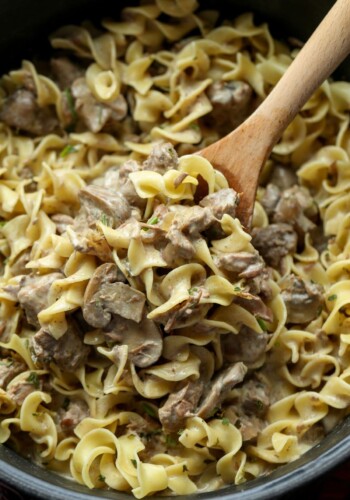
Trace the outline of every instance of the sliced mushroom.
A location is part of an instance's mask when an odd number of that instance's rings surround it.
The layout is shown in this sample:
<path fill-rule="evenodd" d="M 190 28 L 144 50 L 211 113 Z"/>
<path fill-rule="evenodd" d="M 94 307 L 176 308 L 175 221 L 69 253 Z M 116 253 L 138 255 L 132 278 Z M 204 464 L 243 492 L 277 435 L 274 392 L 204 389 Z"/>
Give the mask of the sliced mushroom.
<path fill-rule="evenodd" d="M 128 359 L 138 367 L 142 368 L 150 366 L 157 362 L 162 353 L 163 344 L 162 335 L 159 327 L 151 320 L 147 319 L 145 314 L 139 324 L 134 321 L 129 319 L 125 319 L 119 316 L 115 316 L 112 321 L 105 330 L 107 342 L 117 342 L 116 349 L 123 345 L 128 345 Z"/>
<path fill-rule="evenodd" d="M 135 322 L 140 323 L 143 313 L 145 301 L 145 295 L 141 292 L 122 282 L 120 272 L 115 264 L 106 263 L 98 267 L 89 282 L 84 295 L 83 315 L 86 322 L 96 328 L 103 328 L 107 326 L 112 319 L 112 314 L 116 314 L 127 319 L 133 319 Z"/>

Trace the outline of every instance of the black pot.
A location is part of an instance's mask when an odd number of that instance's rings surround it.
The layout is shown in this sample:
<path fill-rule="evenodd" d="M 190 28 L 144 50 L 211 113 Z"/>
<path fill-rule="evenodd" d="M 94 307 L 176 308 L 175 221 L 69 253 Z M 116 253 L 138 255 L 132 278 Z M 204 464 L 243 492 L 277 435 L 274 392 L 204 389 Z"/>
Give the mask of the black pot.
<path fill-rule="evenodd" d="M 45 0 L 0 0 L 0 72 L 19 67 L 21 58 L 31 58 L 34 53 L 42 54 L 50 50 L 47 38 L 51 31 L 66 23 L 80 22 L 85 19 L 90 19 L 97 23 L 101 16 L 117 16 L 119 9 L 124 5 L 137 2 L 126 0 L 122 2 L 108 2 L 104 0 L 56 0 L 52 3 Z M 259 478 L 238 486 L 231 486 L 217 492 L 206 493 L 200 495 L 201 500 L 220 498 L 224 500 L 261 500 L 275 498 L 293 492 L 297 494 L 297 489 L 324 474 L 350 456 L 350 416 L 339 425 L 319 444 L 293 463 L 282 466 L 267 476 Z M 254 11 L 259 19 L 269 22 L 275 37 L 285 38 L 290 35 L 305 41 L 335 1 L 327 0 L 199 0 L 200 4 L 218 9 L 228 17 L 232 17 L 244 11 Z M 22 491 L 25 496 L 32 495 L 45 500 L 59 500 L 67 498 L 73 500 L 90 500 L 104 498 L 129 500 L 132 496 L 114 491 L 90 491 L 85 487 L 43 469 L 24 459 L 5 446 L 0 446 L 0 480 Z M 337 71 L 337 78 L 350 79 L 350 59 L 347 59 Z M 17 498 L 12 494 L 9 498 Z M 179 497 L 183 500 L 188 497 Z"/>

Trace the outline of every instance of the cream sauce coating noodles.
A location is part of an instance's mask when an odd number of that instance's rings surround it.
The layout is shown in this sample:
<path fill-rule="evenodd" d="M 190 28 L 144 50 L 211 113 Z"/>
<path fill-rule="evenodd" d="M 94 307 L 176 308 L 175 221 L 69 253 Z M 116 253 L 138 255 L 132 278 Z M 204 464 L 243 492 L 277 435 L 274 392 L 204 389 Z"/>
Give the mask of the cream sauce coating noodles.
<path fill-rule="evenodd" d="M 130 492 L 137 498 L 159 493 L 180 495 L 208 491 L 250 480 L 300 457 L 347 415 L 350 402 L 350 262 L 349 258 L 350 152 L 349 118 L 350 84 L 328 80 L 315 93 L 281 137 L 264 169 L 256 202 L 252 233 L 245 232 L 235 214 L 239 196 L 207 160 L 193 154 L 242 123 L 277 82 L 299 49 L 272 39 L 267 24 L 256 25 L 251 13 L 223 22 L 216 11 L 201 11 L 196 0 L 157 0 L 123 10 L 119 21 L 105 20 L 98 29 L 89 25 L 64 27 L 52 35 L 52 60 L 22 63 L 22 68 L 2 76 L 0 90 L 0 257 L 0 440 L 37 463 L 88 487 Z M 200 195 L 199 184 L 207 190 Z"/>

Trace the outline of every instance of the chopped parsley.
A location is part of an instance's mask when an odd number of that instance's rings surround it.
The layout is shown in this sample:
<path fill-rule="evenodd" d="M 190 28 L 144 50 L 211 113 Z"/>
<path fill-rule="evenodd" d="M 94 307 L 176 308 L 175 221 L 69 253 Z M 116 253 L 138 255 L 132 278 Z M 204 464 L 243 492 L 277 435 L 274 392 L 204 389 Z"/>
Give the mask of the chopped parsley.
<path fill-rule="evenodd" d="M 190 287 L 192 288 L 188 289 L 189 296 L 190 294 L 191 296 L 195 294 L 195 293 L 199 291 L 199 288 L 197 287 Z"/>
<path fill-rule="evenodd" d="M 159 222 L 159 218 L 155 216 L 151 217 L 147 222 L 147 224 L 152 225 L 154 225 L 158 223 Z M 144 231 L 148 231 L 150 229 L 146 227 L 142 227 L 143 232 Z"/>
<path fill-rule="evenodd" d="M 176 157 L 176 153 L 173 148 L 170 148 L 169 146 L 168 151 L 168 152 L 172 158 L 175 158 Z"/>
<path fill-rule="evenodd" d="M 226 426 L 230 424 L 230 420 L 228 418 L 224 417 L 221 421 L 222 425 L 225 425 Z"/>
<path fill-rule="evenodd" d="M 148 440 L 152 438 L 153 436 L 162 434 L 162 430 L 161 429 L 157 429 L 152 431 L 146 432 L 147 433 L 142 432 L 139 434 L 141 438 L 144 438 Z"/>
<path fill-rule="evenodd" d="M 168 447 L 174 447 L 178 444 L 176 439 L 169 435 L 165 435 L 165 442 Z"/>
<path fill-rule="evenodd" d="M 101 223 L 107 226 L 110 226 L 110 218 L 104 213 L 103 213 L 100 220 L 101 220 Z"/>
<path fill-rule="evenodd" d="M 105 480 L 105 475 L 104 477 L 101 473 L 98 478 L 99 481 L 104 482 Z"/>
<path fill-rule="evenodd" d="M 186 430 L 182 428 L 183 429 L 179 429 L 178 433 L 177 431 L 178 436 L 179 436 L 183 435 L 181 434 Z"/>
<path fill-rule="evenodd" d="M 37 389 L 39 389 L 39 378 L 37 373 L 35 372 L 31 372 L 26 380 L 30 383 Z"/>
<path fill-rule="evenodd" d="M 0 220 L 0 227 L 6 226 L 4 225 L 8 222 L 6 220 L 2 220 L 1 222 Z"/>
<path fill-rule="evenodd" d="M 137 467 L 137 463 L 136 459 L 131 459 L 131 462 L 136 469 Z"/>
<path fill-rule="evenodd" d="M 259 325 L 263 331 L 267 331 L 267 327 L 265 321 L 261 318 L 258 317 L 256 318 Z"/>
<path fill-rule="evenodd" d="M 183 464 L 183 472 L 187 472 L 188 470 L 187 466 L 185 465 L 187 464 Z"/>
<path fill-rule="evenodd" d="M 256 400 L 254 400 L 254 404 L 255 404 L 258 410 L 262 410 L 264 409 L 264 405 L 262 401 L 258 399 Z"/>
<path fill-rule="evenodd" d="M 190 128 L 196 131 L 199 131 L 200 129 L 199 125 L 196 123 L 192 123 L 190 126 Z"/>
<path fill-rule="evenodd" d="M 235 292 L 239 292 L 242 291 L 240 287 L 239 286 L 235 286 L 234 289 Z"/>
<path fill-rule="evenodd" d="M 64 158 L 70 154 L 78 151 L 78 149 L 74 146 L 69 144 L 67 145 L 66 145 L 62 151 L 61 151 L 59 156 L 62 158 Z"/>
<path fill-rule="evenodd" d="M 330 301 L 335 301 L 337 298 L 337 294 L 333 294 L 329 296 L 327 300 Z"/>
<path fill-rule="evenodd" d="M 72 124 L 74 124 L 77 120 L 77 113 L 75 107 L 75 103 L 74 98 L 69 88 L 66 88 L 64 92 L 67 102 L 68 108 L 72 117 Z"/>
<path fill-rule="evenodd" d="M 158 417 L 157 411 L 149 404 L 144 402 L 142 405 L 144 412 L 151 417 L 157 419 Z"/>

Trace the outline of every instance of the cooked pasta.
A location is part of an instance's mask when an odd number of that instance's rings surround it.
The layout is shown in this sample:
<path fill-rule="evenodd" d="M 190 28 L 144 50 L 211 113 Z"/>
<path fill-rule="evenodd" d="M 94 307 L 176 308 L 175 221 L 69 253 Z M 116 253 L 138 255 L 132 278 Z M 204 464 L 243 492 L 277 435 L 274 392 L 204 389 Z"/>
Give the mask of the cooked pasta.
<path fill-rule="evenodd" d="M 208 161 L 195 153 L 235 128 L 255 109 L 281 77 L 298 49 L 273 39 L 266 24 L 255 25 L 252 14 L 221 22 L 217 11 L 201 11 L 196 0 L 156 0 L 123 9 L 120 20 L 104 20 L 101 27 L 68 25 L 52 35 L 53 55 L 51 61 L 23 62 L 22 67 L 3 76 L 0 87 L 0 258 L 0 439 L 31 460 L 90 488 L 131 492 L 137 499 L 156 493 L 184 495 L 217 489 L 267 474 L 279 465 L 295 460 L 322 439 L 350 411 L 350 361 L 349 224 L 350 186 L 349 83 L 328 80 L 317 90 L 284 133 L 263 170 L 250 233 L 235 216 L 240 196 Z"/>

